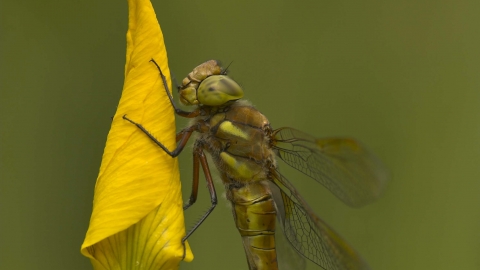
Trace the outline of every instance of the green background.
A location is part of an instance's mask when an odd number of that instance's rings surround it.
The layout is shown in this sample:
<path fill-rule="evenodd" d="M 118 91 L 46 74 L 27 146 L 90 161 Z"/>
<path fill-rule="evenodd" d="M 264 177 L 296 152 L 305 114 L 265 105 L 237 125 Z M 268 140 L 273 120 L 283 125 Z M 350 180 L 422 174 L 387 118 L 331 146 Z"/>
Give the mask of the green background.
<path fill-rule="evenodd" d="M 171 69 L 179 81 L 195 66 L 208 59 L 219 59 L 228 64 L 233 61 L 230 74 L 244 87 L 245 94 L 270 120 L 273 127 L 292 126 L 318 136 L 349 135 L 362 140 L 388 165 L 393 177 L 385 194 L 378 202 L 361 209 L 350 209 L 314 181 L 293 174 L 292 180 L 316 212 L 347 239 L 375 269 L 480 269 L 480 75 L 480 1 L 378 1 L 153 1 L 165 38 Z M 80 255 L 79 250 L 89 222 L 94 186 L 109 126 L 122 90 L 125 55 L 125 35 L 127 28 L 127 1 L 26 1 L 0 1 L 0 269 L 91 269 L 90 261 Z M 241 242 L 226 201 L 221 200 L 215 211 L 190 239 L 195 258 L 194 262 L 181 264 L 182 269 L 247 269 Z M 187 225 L 191 227 L 209 205 L 208 193 L 202 183 L 199 202 L 186 213 Z M 180 159 L 185 198 L 189 191 L 191 176 L 191 155 L 188 148 Z M 217 184 L 217 192 L 223 193 L 221 185 Z M 178 127 L 184 127 L 187 122 L 182 120 Z"/>

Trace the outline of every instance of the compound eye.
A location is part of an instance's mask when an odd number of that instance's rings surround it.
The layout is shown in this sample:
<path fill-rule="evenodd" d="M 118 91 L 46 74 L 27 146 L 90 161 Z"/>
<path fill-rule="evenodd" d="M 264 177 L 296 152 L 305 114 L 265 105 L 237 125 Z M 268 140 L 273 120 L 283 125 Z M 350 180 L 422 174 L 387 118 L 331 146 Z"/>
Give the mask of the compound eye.
<path fill-rule="evenodd" d="M 232 79 L 225 75 L 215 75 L 208 77 L 202 81 L 198 88 L 197 93 L 197 97 L 200 104 L 211 106 L 219 106 L 224 104 L 230 101 L 239 99 L 243 97 L 243 91 L 239 85 Z"/>

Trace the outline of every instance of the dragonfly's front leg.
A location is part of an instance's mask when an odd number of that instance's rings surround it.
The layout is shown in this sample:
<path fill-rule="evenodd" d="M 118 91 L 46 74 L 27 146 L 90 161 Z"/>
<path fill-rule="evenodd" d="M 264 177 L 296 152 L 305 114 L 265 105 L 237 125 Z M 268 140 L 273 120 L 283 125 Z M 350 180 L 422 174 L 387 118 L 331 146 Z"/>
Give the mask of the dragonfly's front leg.
<path fill-rule="evenodd" d="M 193 118 L 199 115 L 200 114 L 200 110 L 189 111 L 185 111 L 179 108 L 178 108 L 173 99 L 173 97 L 170 91 L 165 77 L 161 69 L 154 59 L 151 59 L 150 62 L 154 63 L 157 68 L 158 69 L 164 85 L 167 95 L 168 96 L 172 106 L 174 109 L 175 113 L 183 117 L 189 118 Z"/>
<path fill-rule="evenodd" d="M 130 122 L 135 125 L 144 133 L 156 144 L 163 149 L 166 153 L 172 157 L 177 157 L 181 152 L 184 148 L 189 139 L 194 131 L 199 131 L 200 127 L 200 124 L 196 124 L 186 128 L 177 134 L 177 138 L 176 139 L 178 143 L 176 148 L 172 151 L 171 151 L 165 146 L 160 142 L 148 131 L 140 124 L 135 122 L 124 115 L 123 118 L 124 119 Z"/>

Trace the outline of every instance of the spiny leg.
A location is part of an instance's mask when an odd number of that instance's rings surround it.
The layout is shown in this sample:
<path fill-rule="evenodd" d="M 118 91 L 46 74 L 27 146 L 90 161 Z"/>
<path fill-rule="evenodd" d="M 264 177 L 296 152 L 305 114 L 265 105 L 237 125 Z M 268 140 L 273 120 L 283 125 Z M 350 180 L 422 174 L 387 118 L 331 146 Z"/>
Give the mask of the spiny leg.
<path fill-rule="evenodd" d="M 135 125 L 168 154 L 172 157 L 178 156 L 185 146 L 193 131 L 198 130 L 198 126 L 192 126 L 185 129 L 178 133 L 176 140 L 180 141 L 175 150 L 171 151 L 165 146 L 160 142 L 149 132 L 140 124 L 126 117 L 126 113 L 122 118 L 128 121 Z M 163 73 L 161 69 L 154 59 L 151 59 L 150 62 L 154 63 L 158 70 L 162 79 L 163 84 L 172 106 L 177 114 L 183 117 L 192 118 L 197 116 L 200 114 L 200 110 L 196 110 L 191 112 L 187 112 L 177 108 L 176 104 L 174 102 L 167 83 L 166 78 Z"/>
<path fill-rule="evenodd" d="M 183 205 L 183 210 L 185 211 L 186 210 L 196 202 L 198 194 L 199 180 L 199 163 L 200 165 L 199 158 L 197 154 L 198 153 L 193 152 L 193 176 L 191 194 L 187 203 Z"/>
<path fill-rule="evenodd" d="M 166 153 L 172 157 L 177 157 L 182 151 L 186 145 L 190 137 L 193 132 L 198 130 L 198 125 L 195 125 L 188 127 L 178 133 L 176 138 L 177 142 L 180 141 L 180 142 L 177 146 L 173 151 L 171 151 L 165 146 L 160 142 L 148 131 L 140 124 L 135 122 L 124 115 L 123 118 L 124 119 L 135 125 L 144 133 L 156 144 L 163 149 Z"/>
<path fill-rule="evenodd" d="M 172 106 L 174 109 L 175 113 L 183 117 L 189 118 L 193 118 L 199 115 L 200 114 L 200 110 L 189 111 L 185 111 L 181 109 L 178 108 L 173 99 L 173 98 L 172 94 L 171 94 L 165 77 L 161 69 L 154 59 L 151 59 L 150 62 L 154 63 L 157 68 L 158 69 L 164 85 L 164 87 L 168 96 Z"/>
<path fill-rule="evenodd" d="M 200 145 L 196 145 L 194 151 L 193 159 L 194 163 L 194 171 L 192 188 L 192 192 L 188 203 L 184 207 L 185 210 L 192 205 L 196 201 L 198 192 L 199 172 L 199 163 L 201 164 L 207 183 L 207 187 L 209 190 L 211 201 L 211 205 L 209 208 L 200 219 L 186 235 L 182 240 L 184 243 L 190 235 L 200 226 L 214 209 L 217 204 L 217 197 L 212 177 L 210 172 L 208 163 L 205 155 Z"/>

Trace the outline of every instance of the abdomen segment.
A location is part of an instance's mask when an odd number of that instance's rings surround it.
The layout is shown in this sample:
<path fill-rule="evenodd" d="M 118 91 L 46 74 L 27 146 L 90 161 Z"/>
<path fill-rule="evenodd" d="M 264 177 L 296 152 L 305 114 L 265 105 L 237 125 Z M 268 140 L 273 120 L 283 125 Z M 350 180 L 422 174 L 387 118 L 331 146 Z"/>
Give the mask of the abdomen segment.
<path fill-rule="evenodd" d="M 238 188 L 231 186 L 228 191 L 228 196 L 232 203 L 236 225 L 242 238 L 250 270 L 270 269 L 278 269 L 277 258 L 275 246 L 275 237 L 276 210 L 273 199 L 268 188 L 261 182 L 255 182 Z"/>

